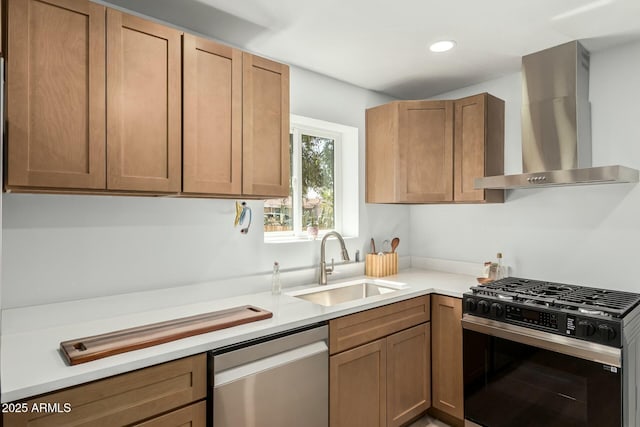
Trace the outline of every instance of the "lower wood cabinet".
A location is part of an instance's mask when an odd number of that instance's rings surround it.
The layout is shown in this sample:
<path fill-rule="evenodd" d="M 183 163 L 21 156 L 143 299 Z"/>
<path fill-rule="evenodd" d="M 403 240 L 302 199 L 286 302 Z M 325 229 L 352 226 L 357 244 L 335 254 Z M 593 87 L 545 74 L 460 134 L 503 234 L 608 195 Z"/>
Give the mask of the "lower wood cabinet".
<path fill-rule="evenodd" d="M 430 349 L 429 296 L 424 296 L 343 317 L 330 321 L 330 408 L 330 427 L 351 427 L 398 426 L 403 425 L 428 409 L 431 403 L 430 366 Z M 351 343 L 347 350 L 342 350 Z M 368 338 L 369 342 L 361 343 Z"/>
<path fill-rule="evenodd" d="M 340 426 L 365 427 L 382 426 L 386 425 L 386 398 L 387 378 L 386 371 L 387 361 L 386 340 L 382 339 L 330 357 L 330 425 L 334 427 Z"/>
<path fill-rule="evenodd" d="M 164 415 L 156 417 L 152 419 L 135 425 L 137 427 L 202 427 L 206 426 L 206 410 L 207 406 L 206 401 L 201 401 L 181 409 L 175 410 Z"/>
<path fill-rule="evenodd" d="M 462 353 L 462 299 L 439 295 L 433 295 L 431 301 L 432 323 L 432 395 L 433 401 L 432 405 L 438 416 L 438 411 L 460 420 L 464 418 L 463 403 L 464 403 Z"/>
<path fill-rule="evenodd" d="M 148 427 L 166 427 L 183 426 L 204 427 L 206 423 L 206 406 L 205 402 L 207 377 L 206 360 L 205 353 L 194 356 L 115 376 L 44 395 L 15 403 L 28 410 L 22 413 L 3 413 L 4 427 L 36 427 L 40 426 L 53 427 L 61 426 L 112 427 L 138 425 Z M 46 408 L 40 413 L 32 408 Z"/>
<path fill-rule="evenodd" d="M 430 378 L 431 374 L 430 351 L 430 324 L 426 323 L 395 334 L 386 338 L 387 357 L 387 426 L 399 426 L 409 421 L 429 408 L 431 401 L 430 391 L 431 387 Z"/>

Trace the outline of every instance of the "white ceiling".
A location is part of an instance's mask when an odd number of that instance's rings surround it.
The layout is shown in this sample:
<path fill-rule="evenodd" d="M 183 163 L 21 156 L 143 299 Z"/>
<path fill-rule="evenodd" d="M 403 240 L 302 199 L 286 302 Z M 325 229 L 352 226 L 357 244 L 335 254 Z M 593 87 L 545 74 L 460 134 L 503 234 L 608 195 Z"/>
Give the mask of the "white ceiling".
<path fill-rule="evenodd" d="M 113 3 L 192 29 L 253 52 L 314 71 L 363 87 L 405 99 L 420 99 L 517 71 L 521 56 L 576 39 L 582 40 L 586 48 L 593 51 L 640 38 L 640 0 L 394 0 L 238 0 L 107 0 Z M 438 54 L 429 51 L 428 46 L 439 39 L 455 39 L 458 46 L 450 52 Z"/>

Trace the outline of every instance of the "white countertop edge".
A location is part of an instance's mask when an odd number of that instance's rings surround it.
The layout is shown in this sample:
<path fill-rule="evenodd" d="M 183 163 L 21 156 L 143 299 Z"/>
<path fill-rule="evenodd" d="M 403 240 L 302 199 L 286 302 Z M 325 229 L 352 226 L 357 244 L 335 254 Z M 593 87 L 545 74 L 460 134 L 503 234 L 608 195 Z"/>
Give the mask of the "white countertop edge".
<path fill-rule="evenodd" d="M 121 374 L 205 352 L 212 350 L 211 346 L 215 343 L 215 348 L 219 348 L 245 341 L 282 332 L 302 326 L 310 325 L 317 322 L 300 321 L 299 324 L 293 323 L 277 328 L 270 328 L 243 335 L 238 335 L 239 341 L 232 339 L 203 343 L 191 346 L 187 345 L 173 349 L 175 341 L 143 349 L 112 356 L 110 358 L 115 364 L 76 375 L 70 375 L 61 379 L 36 384 L 12 390 L 6 390 L 3 385 L 1 397 L 2 403 L 9 402 L 40 395 Z M 150 353 L 150 349 L 152 354 L 139 357 L 133 357 L 128 361 L 117 364 L 117 358 L 132 356 L 136 353 L 141 354 Z M 163 346 L 170 348 L 165 351 Z M 182 339 L 185 341 L 191 338 Z M 62 356 L 58 355 L 61 360 Z"/>
<path fill-rule="evenodd" d="M 248 304 L 255 305 L 274 312 L 273 318 L 195 336 L 70 367 L 66 365 L 58 351 L 59 337 L 64 335 L 68 339 L 87 335 L 68 335 L 92 325 L 64 325 L 32 331 L 2 335 L 2 386 L 1 401 L 5 403 L 38 395 L 185 357 L 323 321 L 427 294 L 435 293 L 459 298 L 476 282 L 473 276 L 417 269 L 413 268 L 383 279 L 387 280 L 409 283 L 411 288 L 388 294 L 328 307 L 324 307 L 296 298 L 284 295 L 277 297 L 265 293 L 228 298 L 153 312 L 119 317 L 114 320 L 111 330 L 122 329 L 121 324 L 155 315 L 149 323 L 161 320 L 163 314 L 174 316 L 182 310 L 194 309 L 208 311 L 209 306 L 217 310 L 232 306 Z M 30 356 L 21 353 L 30 345 L 38 353 Z M 111 319 L 99 319 L 95 323 L 102 326 Z M 5 365 L 14 360 L 18 366 L 10 367 Z"/>

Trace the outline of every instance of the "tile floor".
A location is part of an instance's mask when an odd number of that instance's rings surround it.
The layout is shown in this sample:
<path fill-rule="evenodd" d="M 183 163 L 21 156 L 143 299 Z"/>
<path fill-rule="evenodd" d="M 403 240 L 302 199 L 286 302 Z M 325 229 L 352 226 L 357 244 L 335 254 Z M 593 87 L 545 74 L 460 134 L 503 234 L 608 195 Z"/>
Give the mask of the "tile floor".
<path fill-rule="evenodd" d="M 449 425 L 439 420 L 433 418 L 428 415 L 425 415 L 425 416 L 416 421 L 410 425 L 408 426 L 411 427 L 450 427 Z"/>

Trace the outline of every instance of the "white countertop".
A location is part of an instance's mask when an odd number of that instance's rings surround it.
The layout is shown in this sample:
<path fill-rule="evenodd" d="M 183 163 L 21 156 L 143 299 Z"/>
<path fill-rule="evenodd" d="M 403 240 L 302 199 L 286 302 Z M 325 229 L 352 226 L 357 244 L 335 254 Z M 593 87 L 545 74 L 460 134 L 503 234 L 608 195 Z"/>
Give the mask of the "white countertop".
<path fill-rule="evenodd" d="M 256 338 L 418 296 L 431 293 L 460 297 L 476 282 L 474 276 L 412 268 L 382 279 L 409 284 L 409 288 L 388 294 L 326 307 L 287 295 L 285 293 L 305 287 L 285 288 L 282 295 L 274 296 L 267 292 L 221 298 L 207 296 L 202 287 L 183 287 L 8 310 L 3 310 L 1 345 L 1 402 L 8 402 L 99 379 Z M 199 335 L 74 366 L 68 366 L 58 351 L 60 342 L 109 332 L 243 305 L 254 305 L 273 312 L 272 318 Z"/>

